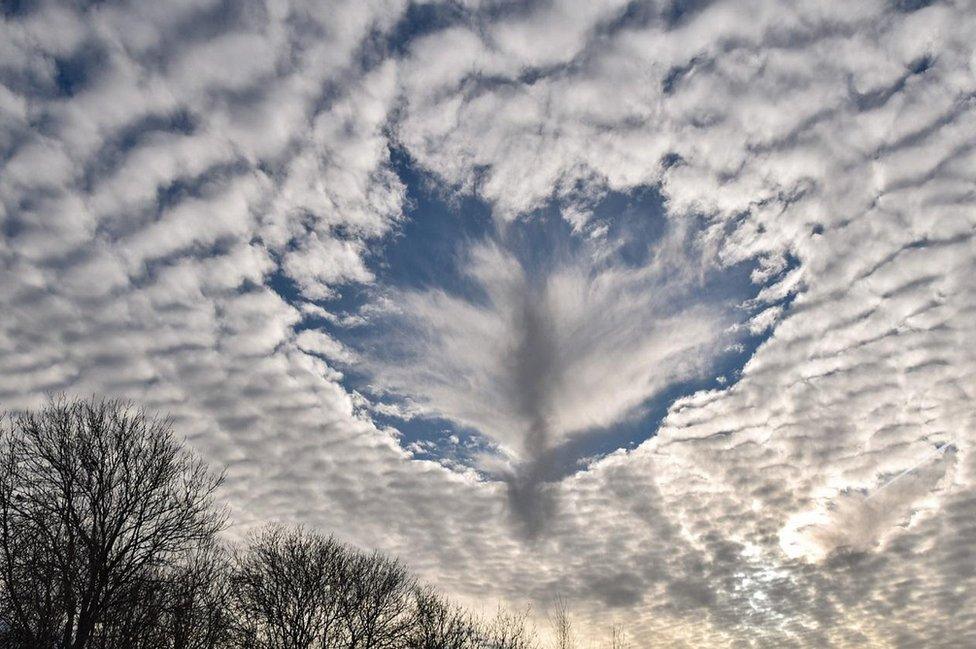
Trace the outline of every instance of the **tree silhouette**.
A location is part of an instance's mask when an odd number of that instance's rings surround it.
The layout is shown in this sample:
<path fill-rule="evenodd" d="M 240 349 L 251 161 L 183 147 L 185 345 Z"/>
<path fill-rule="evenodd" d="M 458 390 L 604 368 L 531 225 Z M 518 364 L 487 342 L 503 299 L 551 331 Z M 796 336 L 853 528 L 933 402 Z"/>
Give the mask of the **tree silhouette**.
<path fill-rule="evenodd" d="M 500 610 L 493 619 L 479 620 L 412 576 L 401 562 L 375 552 L 367 553 L 310 529 L 269 526 L 251 535 L 244 543 L 228 548 L 217 539 L 225 518 L 213 499 L 222 480 L 176 441 L 169 421 L 152 417 L 122 401 L 57 399 L 40 410 L 6 417 L 0 425 L 0 649 L 532 649 L 538 646 L 525 613 Z M 551 616 L 558 649 L 572 649 L 575 640 L 566 602 L 557 597 Z M 622 647 L 619 629 L 613 628 L 611 646 Z"/>
<path fill-rule="evenodd" d="M 0 435 L 0 598 L 8 641 L 23 646 L 69 648 L 130 646 L 126 639 L 153 621 L 136 615 L 147 610 L 138 603 L 162 595 L 164 579 L 187 553 L 210 542 L 223 523 L 223 515 L 214 508 L 213 495 L 221 480 L 176 441 L 168 421 L 150 417 L 121 401 L 72 401 L 53 399 L 44 409 L 10 418 Z"/>
<path fill-rule="evenodd" d="M 349 557 L 340 544 L 332 539 L 309 533 L 301 529 L 285 530 L 279 527 L 270 527 L 251 537 L 246 547 L 237 553 L 230 582 L 232 595 L 230 604 L 236 624 L 235 632 L 238 644 L 262 649 L 295 649 L 339 647 L 345 634 L 341 618 L 341 590 L 346 587 L 346 567 Z"/>

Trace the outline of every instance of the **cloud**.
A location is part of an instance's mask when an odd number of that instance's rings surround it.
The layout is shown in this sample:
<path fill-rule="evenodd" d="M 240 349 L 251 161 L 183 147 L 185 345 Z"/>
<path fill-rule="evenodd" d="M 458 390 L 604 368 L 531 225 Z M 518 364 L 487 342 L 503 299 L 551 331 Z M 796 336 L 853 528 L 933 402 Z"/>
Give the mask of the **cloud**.
<path fill-rule="evenodd" d="M 886 536 L 903 528 L 917 524 L 919 515 L 930 514 L 931 499 L 926 508 L 923 500 L 936 494 L 938 482 L 945 479 L 952 464 L 950 446 L 943 445 L 924 455 L 918 463 L 898 473 L 868 493 L 851 490 L 844 491 L 825 501 L 826 508 L 796 513 L 780 533 L 780 543 L 786 555 L 820 561 L 835 552 L 863 552 L 871 550 Z"/>
<path fill-rule="evenodd" d="M 650 251 L 647 265 L 629 266 L 615 253 L 620 244 L 606 238 L 586 241 L 577 252 L 555 253 L 540 265 L 521 260 L 506 239 L 476 243 L 466 253 L 461 272 L 472 286 L 469 296 L 449 293 L 440 288 L 401 291 L 387 298 L 391 310 L 367 361 L 374 387 L 406 398 L 431 417 L 445 419 L 489 437 L 507 458 L 512 505 L 524 523 L 537 532 L 543 523 L 554 504 L 544 505 L 544 484 L 568 472 L 558 450 L 567 443 L 639 417 L 646 402 L 672 385 L 706 376 L 720 354 L 737 341 L 736 320 L 742 311 L 734 296 L 706 289 L 705 276 L 722 270 L 708 267 L 686 223 L 669 223 L 660 241 L 642 243 Z"/>
<path fill-rule="evenodd" d="M 235 533 L 271 518 L 322 526 L 353 542 L 400 553 L 420 572 L 457 596 L 544 605 L 555 591 L 567 594 L 585 634 L 619 618 L 635 639 L 685 646 L 969 646 L 975 642 L 973 398 L 976 394 L 973 185 L 976 168 L 972 2 L 748 2 L 432 4 L 429 25 L 398 2 L 102 4 L 27 3 L 4 11 L 0 44 L 0 404 L 23 408 L 58 390 L 126 396 L 174 415 L 181 433 L 212 462 L 226 466 Z M 389 161 L 395 147 L 441 186 L 486 202 L 502 228 L 534 219 L 545 205 L 562 204 L 579 238 L 602 231 L 593 196 L 651 186 L 661 191 L 670 223 L 696 222 L 693 253 L 680 236 L 672 264 L 644 268 L 583 254 L 535 271 L 505 244 L 470 248 L 469 277 L 486 291 L 483 299 L 432 290 L 404 292 L 398 317 L 425 331 L 402 350 L 427 359 L 414 367 L 370 368 L 414 405 L 485 432 L 520 460 L 532 453 L 528 433 L 537 421 L 548 449 L 595 426 L 618 425 L 665 382 L 701 371 L 734 321 L 723 304 L 670 301 L 695 291 L 695 279 L 662 271 L 695 262 L 722 269 L 753 259 L 758 289 L 751 327 L 768 335 L 736 380 L 676 400 L 656 435 L 637 448 L 612 454 L 547 488 L 559 506 L 544 536 L 526 544 L 503 525 L 508 487 L 410 456 L 394 431 L 373 422 L 378 411 L 344 386 L 336 367 L 355 360 L 323 333 L 306 333 L 316 308 L 364 322 L 324 299 L 360 282 L 383 295 L 375 260 L 405 217 L 409 188 Z M 681 350 L 658 344 L 671 330 L 694 342 Z M 934 448 L 952 448 L 918 470 L 911 469 Z M 780 543 L 793 534 L 804 549 L 792 556 Z M 282 276 L 303 292 L 281 290 Z"/>

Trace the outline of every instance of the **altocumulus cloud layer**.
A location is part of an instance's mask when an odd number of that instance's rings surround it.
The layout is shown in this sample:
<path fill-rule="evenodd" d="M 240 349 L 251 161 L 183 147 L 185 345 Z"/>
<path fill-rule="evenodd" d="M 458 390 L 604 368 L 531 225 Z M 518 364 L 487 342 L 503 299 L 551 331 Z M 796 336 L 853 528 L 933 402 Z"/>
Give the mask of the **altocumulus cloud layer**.
<path fill-rule="evenodd" d="M 6 409 L 37 405 L 49 391 L 120 394 L 174 415 L 196 449 L 228 469 L 227 494 L 238 530 L 271 519 L 323 526 L 354 542 L 401 554 L 420 572 L 457 596 L 545 606 L 559 591 L 592 633 L 617 618 L 639 646 L 839 646 L 967 647 L 976 644 L 976 287 L 976 57 L 976 6 L 969 2 L 747 2 L 458 2 L 415 5 L 393 2 L 4 3 L 0 45 L 0 399 Z M 531 481 L 559 445 L 589 432 L 628 424 L 668 386 L 718 372 L 719 356 L 757 334 L 765 337 L 732 380 L 685 394 L 639 437 L 643 442 L 535 484 L 558 504 L 531 541 L 509 524 L 513 488 Z M 467 196 L 490 208 L 490 234 L 456 247 L 458 286 L 395 286 L 383 279 L 385 249 L 411 236 L 410 175 L 438 187 L 464 220 Z M 598 205 L 601 195 L 657 189 L 667 222 L 645 255 L 622 255 Z M 468 463 L 418 461 L 382 413 L 407 426 L 433 416 L 488 440 Z M 578 245 L 536 267 L 507 236 L 555 206 Z M 356 345 L 354 331 L 388 321 L 418 335 L 392 339 L 389 349 L 424 362 L 412 367 Z M 703 290 L 741 267 L 751 272 L 750 290 Z M 489 464 L 510 479 L 484 480 Z"/>

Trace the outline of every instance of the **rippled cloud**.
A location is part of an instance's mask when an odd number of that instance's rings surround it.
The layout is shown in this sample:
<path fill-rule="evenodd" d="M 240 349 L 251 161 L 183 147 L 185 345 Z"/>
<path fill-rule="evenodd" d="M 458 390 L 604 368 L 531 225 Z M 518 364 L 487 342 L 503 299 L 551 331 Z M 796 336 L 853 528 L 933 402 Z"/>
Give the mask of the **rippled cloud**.
<path fill-rule="evenodd" d="M 597 637 L 609 620 L 620 621 L 637 645 L 714 646 L 968 646 L 976 642 L 974 571 L 976 340 L 974 178 L 976 174 L 976 9 L 971 2 L 341 2 L 199 2 L 158 4 L 26 2 L 4 4 L 0 42 L 0 406 L 17 409 L 38 403 L 52 390 L 125 396 L 172 414 L 192 445 L 227 472 L 235 534 L 270 519 L 330 528 L 349 541 L 401 554 L 421 573 L 458 597 L 546 607 L 556 592 L 570 600 L 582 632 Z M 640 234 L 648 249 L 620 248 L 613 214 L 596 208 L 601 198 L 649 189 L 659 194 L 662 232 Z M 514 487 L 542 483 L 554 506 L 542 533 L 527 539 L 507 522 Z M 456 242 L 447 266 L 431 253 L 432 280 L 396 281 L 396 245 L 421 239 Z M 569 249 L 533 258 L 516 235 L 547 219 L 561 224 Z M 629 427 L 642 429 L 586 458 L 558 455 L 558 448 Z M 426 220 L 420 186 L 439 191 L 452 219 Z M 741 343 L 730 374 L 722 354 Z M 384 356 L 368 340 L 388 340 Z"/>

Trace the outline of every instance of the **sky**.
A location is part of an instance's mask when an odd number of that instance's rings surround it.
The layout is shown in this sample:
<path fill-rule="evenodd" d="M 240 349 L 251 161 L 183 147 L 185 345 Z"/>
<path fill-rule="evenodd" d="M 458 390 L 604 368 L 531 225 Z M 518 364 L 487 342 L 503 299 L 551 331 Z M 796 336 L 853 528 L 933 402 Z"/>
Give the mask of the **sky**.
<path fill-rule="evenodd" d="M 398 555 L 419 575 L 476 610 L 525 606 L 541 621 L 557 596 L 568 604 L 581 640 L 598 640 L 617 622 L 634 647 L 972 647 L 976 640 L 976 7 L 968 1 L 558 0 L 52 2 L 4 1 L 0 29 L 0 408 L 38 407 L 51 393 L 116 395 L 172 417 L 179 435 L 213 466 L 225 468 L 231 538 L 272 520 L 331 531 L 344 541 Z"/>

